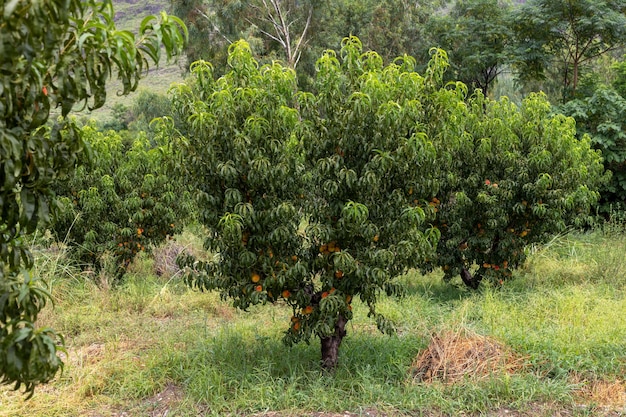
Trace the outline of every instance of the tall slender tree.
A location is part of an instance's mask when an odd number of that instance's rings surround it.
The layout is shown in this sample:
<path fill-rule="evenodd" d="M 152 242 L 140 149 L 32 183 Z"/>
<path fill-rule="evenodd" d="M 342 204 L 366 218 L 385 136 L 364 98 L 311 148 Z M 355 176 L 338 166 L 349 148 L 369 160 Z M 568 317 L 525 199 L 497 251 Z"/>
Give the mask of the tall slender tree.
<path fill-rule="evenodd" d="M 564 101 L 575 94 L 585 64 L 623 45 L 626 41 L 626 0 L 530 0 L 514 11 L 513 26 L 516 38 L 515 55 L 520 58 L 516 64 L 519 76 L 523 79 L 545 78 L 548 67 L 556 66 L 560 75 L 559 83 L 562 88 L 562 97 Z"/>

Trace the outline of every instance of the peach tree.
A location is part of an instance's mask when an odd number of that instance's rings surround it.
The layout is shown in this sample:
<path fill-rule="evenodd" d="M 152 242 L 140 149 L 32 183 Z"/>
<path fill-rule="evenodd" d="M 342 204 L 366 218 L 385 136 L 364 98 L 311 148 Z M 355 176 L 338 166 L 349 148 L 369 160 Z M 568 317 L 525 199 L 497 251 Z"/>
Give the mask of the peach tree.
<path fill-rule="evenodd" d="M 210 232 L 205 246 L 216 255 L 212 261 L 183 260 L 190 269 L 187 282 L 202 290 L 218 290 L 242 310 L 259 303 L 285 303 L 294 311 L 283 341 L 289 344 L 320 338 L 323 367 L 335 367 L 341 342 L 346 333 L 346 324 L 352 317 L 352 300 L 359 296 L 382 332 L 393 332 L 393 325 L 375 310 L 380 293 L 401 294 L 397 277 L 433 256 L 440 232 L 429 224 L 434 218 L 434 210 L 425 200 L 437 186 L 432 173 L 434 148 L 420 127 L 424 101 L 433 88 L 431 80 L 414 72 L 415 60 L 406 56 L 385 67 L 376 52 L 363 53 L 358 38 L 345 39 L 340 54 L 328 50 L 318 61 L 314 93 L 297 91 L 295 72 L 277 63 L 259 66 L 246 43 L 239 42 L 230 46 L 229 72 L 215 80 L 209 64 L 196 61 L 191 70 L 194 80 L 173 89 L 173 104 L 185 124 L 181 127 L 179 168 L 198 190 L 200 218 Z"/>
<path fill-rule="evenodd" d="M 327 50 L 316 63 L 317 73 L 312 92 L 297 91 L 294 72 L 276 63 L 259 67 L 244 42 L 232 45 L 229 58 L 230 71 L 216 81 L 208 63 L 198 62 L 192 67 L 193 81 L 173 90 L 173 101 L 181 119 L 178 167 L 199 190 L 201 217 L 210 232 L 206 245 L 216 256 L 206 263 L 187 258 L 189 284 L 204 290 L 218 290 L 242 309 L 258 303 L 287 303 L 294 312 L 284 339 L 288 344 L 320 338 L 323 366 L 334 367 L 347 322 L 352 318 L 352 300 L 358 296 L 383 332 L 392 332 L 393 325 L 375 310 L 379 294 L 402 294 L 396 278 L 413 267 L 426 271 L 441 266 L 447 279 L 458 273 L 474 288 L 484 276 L 501 280 L 523 261 L 525 244 L 543 240 L 550 233 L 584 223 L 597 197 L 597 187 L 603 180 L 600 156 L 590 149 L 588 140 L 576 141 L 572 119 L 550 115 L 550 107 L 542 96 L 530 96 L 519 109 L 504 99 L 496 103 L 477 92 L 469 98 L 464 84 L 442 82 L 448 63 L 445 51 L 434 49 L 423 77 L 414 71 L 415 61 L 404 55 L 386 66 L 375 52 L 363 53 L 358 38 L 346 38 L 339 53 Z"/>
<path fill-rule="evenodd" d="M 442 232 L 436 256 L 424 269 L 428 270 L 435 266 L 443 268 L 445 280 L 459 275 L 467 286 L 476 289 L 484 277 L 499 285 L 512 275 L 512 271 L 524 263 L 526 245 L 542 242 L 569 228 L 579 228 L 593 223 L 592 209 L 598 202 L 600 188 L 607 180 L 600 153 L 592 149 L 588 135 L 577 140 L 574 119 L 553 113 L 550 105 L 543 94 L 532 94 L 524 100 L 519 108 L 504 98 L 496 102 L 486 98 L 478 91 L 465 98 L 464 86 L 457 84 L 458 94 L 451 88 L 438 90 L 432 97 L 433 103 L 428 112 L 428 133 L 436 147 L 440 189 L 432 195 L 430 203 L 437 211 L 436 227 Z"/>
<path fill-rule="evenodd" d="M 34 260 L 24 238 L 40 225 L 48 223 L 54 198 L 50 185 L 68 173 L 86 157 L 86 145 L 76 127 L 67 116 L 73 109 L 102 107 L 106 98 L 106 83 L 114 73 L 122 83 L 121 94 L 127 94 L 134 89 L 150 61 L 158 62 L 163 49 L 168 58 L 179 53 L 186 37 L 186 29 L 181 20 L 163 13 L 159 17 L 148 16 L 141 22 L 138 34 L 117 30 L 113 21 L 114 12 L 111 0 L 51 0 L 42 2 L 30 0 L 26 1 L 5 1 L 0 4 L 0 186 L 0 384 L 13 384 L 15 389 L 22 387 L 32 396 L 36 385 L 51 380 L 62 365 L 57 350 L 62 340 L 54 330 L 37 326 L 37 316 L 50 298 L 40 279 L 29 272 Z M 53 107 L 58 107 L 61 118 L 55 124 L 46 124 Z"/>
<path fill-rule="evenodd" d="M 166 142 L 151 143 L 145 132 L 133 132 L 133 139 L 126 139 L 115 131 L 100 132 L 91 124 L 80 129 L 81 137 L 89 144 L 94 154 L 94 158 L 78 167 L 68 178 L 56 182 L 54 187 L 60 207 L 56 212 L 50 227 L 58 241 L 63 241 L 68 245 L 71 255 L 82 267 L 100 270 L 110 265 L 108 273 L 112 273 L 117 280 L 121 279 L 133 259 L 141 252 L 150 252 L 153 247 L 181 232 L 183 223 L 187 220 L 192 210 L 190 196 L 183 184 L 167 175 L 166 169 L 170 154 Z"/>

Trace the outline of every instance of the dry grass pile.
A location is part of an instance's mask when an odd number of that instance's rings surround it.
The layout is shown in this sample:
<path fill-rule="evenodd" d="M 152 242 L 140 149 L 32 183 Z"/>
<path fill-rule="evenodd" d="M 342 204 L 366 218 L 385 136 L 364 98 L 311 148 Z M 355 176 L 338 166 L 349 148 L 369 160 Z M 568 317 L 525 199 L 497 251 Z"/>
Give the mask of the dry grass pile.
<path fill-rule="evenodd" d="M 412 365 L 412 372 L 415 381 L 431 383 L 437 381 L 450 384 L 460 381 L 466 378 L 479 379 L 495 374 L 510 373 L 516 372 L 525 366 L 526 359 L 513 353 L 509 348 L 491 338 L 473 333 L 465 329 L 457 331 L 447 331 L 432 335 L 431 341 L 427 349 L 421 352 Z"/>
<path fill-rule="evenodd" d="M 580 375 L 576 374 L 569 377 L 572 383 L 581 386 L 576 391 L 576 396 L 584 403 L 592 403 L 600 406 L 614 408 L 623 408 L 626 412 L 626 381 L 616 380 L 592 379 L 586 379 Z"/>
<path fill-rule="evenodd" d="M 176 263 L 177 256 L 186 251 L 186 247 L 175 240 L 168 240 L 165 244 L 155 249 L 153 253 L 154 261 L 154 270 L 157 276 L 169 278 L 178 273 L 180 269 Z"/>

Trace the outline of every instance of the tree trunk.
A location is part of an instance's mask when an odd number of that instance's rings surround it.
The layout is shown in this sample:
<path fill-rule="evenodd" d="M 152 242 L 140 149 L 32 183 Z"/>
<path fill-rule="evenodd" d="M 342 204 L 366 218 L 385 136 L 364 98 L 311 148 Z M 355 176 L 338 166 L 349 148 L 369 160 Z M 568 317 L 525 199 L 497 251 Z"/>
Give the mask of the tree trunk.
<path fill-rule="evenodd" d="M 472 276 L 470 272 L 465 268 L 463 268 L 460 273 L 462 281 L 464 282 L 464 284 L 470 288 L 474 289 L 478 289 L 482 277 L 478 275 L 476 276 Z"/>
<path fill-rule="evenodd" d="M 338 359 L 339 348 L 343 338 L 346 336 L 345 326 L 348 320 L 344 316 L 340 314 L 335 325 L 335 331 L 332 336 L 321 338 L 321 345 L 322 367 L 326 369 L 332 369 L 336 367 Z"/>
<path fill-rule="evenodd" d="M 579 64 L 577 60 L 575 60 L 573 64 L 573 81 L 572 92 L 572 96 L 575 96 L 577 88 L 578 81 L 579 75 L 578 77 L 579 68 Z"/>

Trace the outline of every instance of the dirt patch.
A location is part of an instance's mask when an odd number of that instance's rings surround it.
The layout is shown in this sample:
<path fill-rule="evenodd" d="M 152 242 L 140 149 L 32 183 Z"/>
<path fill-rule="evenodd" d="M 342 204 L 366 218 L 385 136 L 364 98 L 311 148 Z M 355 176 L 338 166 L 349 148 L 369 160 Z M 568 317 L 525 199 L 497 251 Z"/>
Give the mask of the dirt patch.
<path fill-rule="evenodd" d="M 296 411 L 292 412 L 269 412 L 258 414 L 253 414 L 248 417 L 388 417 L 405 415 L 395 413 L 391 414 L 387 414 L 374 409 L 368 409 L 357 413 L 347 411 L 338 413 L 322 412 L 300 412 Z"/>
<path fill-rule="evenodd" d="M 68 349 L 69 361 L 72 365 L 77 366 L 92 365 L 100 361 L 104 358 L 105 354 L 105 345 L 100 343 L 92 343 L 92 344 L 73 349 L 72 348 Z M 67 358 L 62 357 L 63 361 Z"/>
<path fill-rule="evenodd" d="M 392 411 L 381 411 L 374 408 L 364 410 L 358 413 L 345 411 L 340 413 L 318 412 L 287 411 L 277 412 L 269 412 L 241 416 L 254 417 L 414 417 L 418 416 L 423 417 L 455 417 L 459 416 L 468 417 L 535 417 L 539 416 L 562 417 L 574 417 L 584 415 L 591 415 L 597 417 L 622 417 L 625 415 L 617 411 L 599 407 L 593 408 L 584 407 L 568 408 L 564 408 L 558 404 L 540 403 L 534 403 L 523 409 L 525 410 L 517 410 L 505 407 L 483 412 L 469 413 L 463 412 L 451 414 L 444 413 L 436 410 L 416 410 L 408 412 Z"/>
<path fill-rule="evenodd" d="M 179 386 L 172 384 L 167 384 L 162 391 L 147 399 L 143 402 L 150 417 L 162 417 L 169 416 L 171 411 L 176 409 L 178 404 L 183 400 L 183 390 Z"/>
<path fill-rule="evenodd" d="M 453 332 L 448 331 L 433 335 L 427 349 L 421 352 L 413 363 L 411 368 L 414 381 L 430 383 L 437 381 L 450 384 L 468 378 L 476 380 L 487 377 L 494 374 L 513 373 L 523 368 L 526 362 L 526 358 L 517 355 L 504 345 L 491 338 L 473 333 L 465 329 Z"/>

